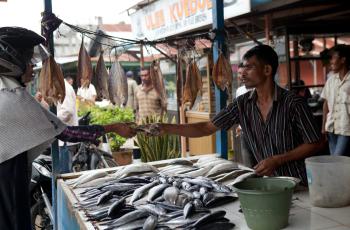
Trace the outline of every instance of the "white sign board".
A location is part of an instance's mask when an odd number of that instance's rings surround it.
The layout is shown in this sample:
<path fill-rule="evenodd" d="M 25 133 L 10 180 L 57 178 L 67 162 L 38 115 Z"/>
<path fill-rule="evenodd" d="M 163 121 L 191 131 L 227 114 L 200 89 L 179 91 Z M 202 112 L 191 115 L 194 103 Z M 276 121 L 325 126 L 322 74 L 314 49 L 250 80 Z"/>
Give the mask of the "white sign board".
<path fill-rule="evenodd" d="M 212 24 L 212 0 L 159 0 L 137 11 L 131 15 L 132 26 L 132 30 L 135 36 L 139 39 L 155 40 L 195 29 L 207 25 Z M 250 0 L 224 0 L 224 18 L 227 19 L 250 12 Z"/>

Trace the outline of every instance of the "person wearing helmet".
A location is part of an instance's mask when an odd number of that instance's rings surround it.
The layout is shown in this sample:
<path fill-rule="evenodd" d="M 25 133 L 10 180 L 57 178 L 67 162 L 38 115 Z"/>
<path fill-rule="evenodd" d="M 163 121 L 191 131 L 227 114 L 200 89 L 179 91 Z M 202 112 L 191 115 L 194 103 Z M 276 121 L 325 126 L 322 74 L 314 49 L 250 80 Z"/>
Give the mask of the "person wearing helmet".
<path fill-rule="evenodd" d="M 44 48 L 39 45 L 45 41 L 43 37 L 30 30 L 18 27 L 0 27 L 0 119 L 1 123 L 0 142 L 0 225 L 2 228 L 23 230 L 24 229 L 31 229 L 30 211 L 29 204 L 29 168 L 31 161 L 48 147 L 56 137 L 64 141 L 76 142 L 85 141 L 94 141 L 100 136 L 107 132 L 117 132 L 122 136 L 129 137 L 134 135 L 134 130 L 127 124 L 118 123 L 104 126 L 79 126 L 71 127 L 64 124 L 53 114 L 41 106 L 26 90 L 25 85 L 33 79 L 33 66 L 38 59 L 40 53 L 45 53 Z"/>

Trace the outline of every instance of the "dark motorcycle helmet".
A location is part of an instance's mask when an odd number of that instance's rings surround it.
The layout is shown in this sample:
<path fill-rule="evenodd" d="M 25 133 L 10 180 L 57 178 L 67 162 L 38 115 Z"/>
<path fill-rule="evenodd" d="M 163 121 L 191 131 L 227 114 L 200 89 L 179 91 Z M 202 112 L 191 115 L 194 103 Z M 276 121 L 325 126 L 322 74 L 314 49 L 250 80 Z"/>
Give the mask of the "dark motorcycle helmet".
<path fill-rule="evenodd" d="M 18 77 L 22 75 L 25 71 L 28 63 L 30 63 L 34 53 L 34 48 L 45 41 L 45 38 L 30 30 L 24 28 L 18 27 L 0 27 L 0 74 L 3 75 L 13 77 Z"/>

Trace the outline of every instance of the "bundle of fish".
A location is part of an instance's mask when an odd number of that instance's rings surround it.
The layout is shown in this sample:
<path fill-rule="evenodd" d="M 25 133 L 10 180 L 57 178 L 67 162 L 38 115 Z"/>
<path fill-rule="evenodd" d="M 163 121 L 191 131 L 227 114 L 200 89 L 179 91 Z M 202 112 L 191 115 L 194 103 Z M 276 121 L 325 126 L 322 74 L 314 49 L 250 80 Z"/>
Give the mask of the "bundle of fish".
<path fill-rule="evenodd" d="M 163 111 L 166 111 L 167 109 L 167 97 L 164 82 L 163 75 L 162 75 L 159 63 L 159 61 L 154 61 L 151 63 L 150 70 L 150 76 L 154 87 L 157 93 L 161 99 L 161 106 Z"/>
<path fill-rule="evenodd" d="M 108 82 L 108 86 L 109 98 L 112 103 L 117 106 L 125 106 L 127 102 L 128 98 L 128 90 L 127 79 L 124 71 L 118 60 L 116 59 L 114 63 L 112 64 L 109 75 Z"/>
<path fill-rule="evenodd" d="M 79 52 L 78 60 L 77 79 L 77 83 L 79 87 L 81 86 L 88 87 L 88 85 L 83 85 L 80 83 L 86 84 L 86 82 L 90 83 L 93 75 L 93 71 L 90 57 L 84 46 L 84 41 L 82 40 L 81 46 Z"/>
<path fill-rule="evenodd" d="M 213 221 L 222 227 L 219 229 L 231 229 L 234 225 L 225 218 L 225 211 L 211 213 L 210 208 L 233 201 L 237 199 L 228 187 L 219 184 L 207 178 L 175 177 L 169 177 L 162 175 L 155 176 L 132 176 L 120 179 L 112 179 L 97 187 L 87 189 L 80 193 L 81 202 L 75 206 L 84 211 L 88 220 L 94 221 L 95 225 L 102 229 L 138 229 L 142 228 L 147 229 L 163 228 L 170 229 L 211 229 Z"/>
<path fill-rule="evenodd" d="M 219 88 L 223 91 L 227 90 L 229 91 L 231 87 L 232 83 L 232 80 L 233 76 L 231 66 L 229 62 L 225 57 L 223 53 L 221 53 L 218 58 L 215 64 L 214 65 L 212 75 L 214 82 L 218 88 Z"/>
<path fill-rule="evenodd" d="M 61 102 L 62 103 L 65 97 L 65 86 L 63 74 L 61 69 L 57 64 L 52 56 L 51 56 L 45 60 L 42 67 L 39 77 L 39 91 L 42 93 L 43 97 L 50 105 L 57 104 L 57 102 Z"/>
<path fill-rule="evenodd" d="M 198 94 L 201 93 L 202 87 L 202 79 L 200 75 L 200 72 L 197 65 L 195 61 L 189 61 L 191 62 L 187 65 L 186 72 L 186 79 L 184 87 L 182 102 L 184 105 L 186 102 L 190 102 L 190 108 L 192 108 L 194 104 Z"/>
<path fill-rule="evenodd" d="M 95 224 L 96 228 L 103 229 L 216 229 L 231 229 L 235 225 L 223 216 L 226 216 L 224 211 L 211 212 L 210 209 L 237 199 L 231 188 L 204 176 L 190 176 L 190 174 L 201 174 L 197 171 L 206 168 L 200 173 L 222 180 L 236 176 L 235 178 L 253 176 L 252 171 L 239 169 L 235 163 L 215 157 L 201 158 L 196 164 L 184 159 L 177 159 L 171 162 L 168 166 L 158 169 L 148 164 L 143 163 L 122 167 L 115 173 L 108 175 L 104 172 L 88 172 L 76 179 L 68 181 L 73 187 L 80 188 L 79 196 L 80 202 L 75 206 L 84 211 L 87 218 Z M 184 172 L 180 167 L 187 168 L 193 167 L 193 171 Z M 168 173 L 177 170 L 179 174 Z"/>

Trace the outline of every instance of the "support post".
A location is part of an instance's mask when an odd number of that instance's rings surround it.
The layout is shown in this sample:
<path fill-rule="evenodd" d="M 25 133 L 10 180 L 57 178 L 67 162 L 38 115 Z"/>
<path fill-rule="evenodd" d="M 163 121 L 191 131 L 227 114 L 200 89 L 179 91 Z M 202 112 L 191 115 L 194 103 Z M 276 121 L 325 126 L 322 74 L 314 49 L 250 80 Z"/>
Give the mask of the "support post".
<path fill-rule="evenodd" d="M 288 87 L 289 91 L 291 88 L 291 84 L 292 80 L 291 71 L 290 54 L 290 46 L 289 42 L 290 42 L 289 38 L 289 34 L 287 28 L 285 30 L 285 54 L 286 60 L 285 58 L 287 72 L 288 82 Z"/>
<path fill-rule="evenodd" d="M 52 165 L 52 211 L 54 218 L 53 228 L 58 230 L 57 225 L 57 176 L 60 172 L 59 159 L 59 153 L 58 140 L 56 140 L 52 143 L 51 147 Z M 52 13 L 52 1 L 50 0 L 44 0 L 44 14 L 48 14 Z M 54 56 L 54 47 L 53 34 L 50 34 L 49 39 L 47 42 L 48 46 L 48 49 L 51 55 Z M 50 111 L 57 115 L 57 111 L 55 106 L 50 106 Z"/>
<path fill-rule="evenodd" d="M 266 14 L 265 16 L 264 14 L 265 28 L 265 35 L 266 43 L 267 45 L 271 45 L 271 39 L 272 41 L 271 32 L 271 26 L 272 28 L 271 21 L 271 14 Z"/>
<path fill-rule="evenodd" d="M 140 46 L 140 67 L 143 68 L 144 66 L 144 62 L 143 47 L 143 43 L 141 43 Z"/>
<path fill-rule="evenodd" d="M 214 40 L 213 49 L 213 59 L 215 63 L 218 58 L 221 51 L 225 53 L 226 49 L 224 41 L 225 40 L 224 35 L 224 13 L 223 0 L 213 0 L 212 3 L 213 7 L 212 8 L 212 12 L 213 22 L 212 29 L 216 32 L 216 36 Z M 216 133 L 216 151 L 221 158 L 227 159 L 228 151 L 227 131 L 221 130 Z M 226 106 L 227 97 L 226 93 L 221 91 L 216 85 L 215 88 L 215 92 L 216 114 Z"/>

